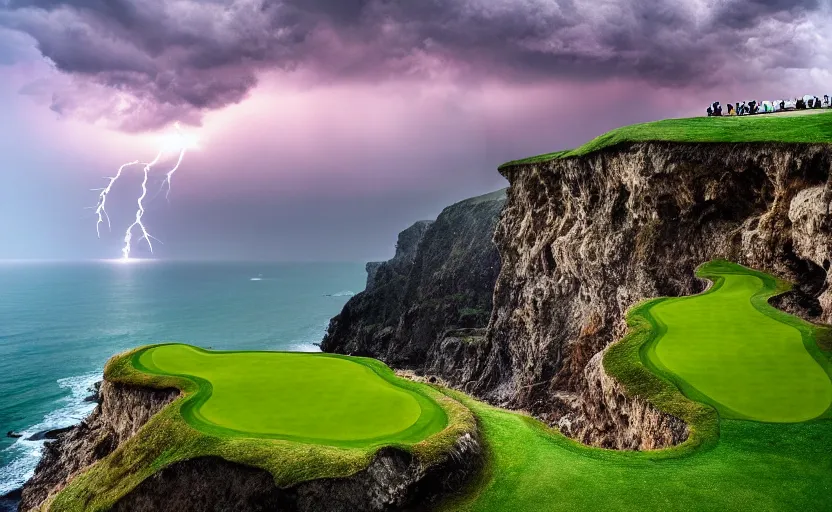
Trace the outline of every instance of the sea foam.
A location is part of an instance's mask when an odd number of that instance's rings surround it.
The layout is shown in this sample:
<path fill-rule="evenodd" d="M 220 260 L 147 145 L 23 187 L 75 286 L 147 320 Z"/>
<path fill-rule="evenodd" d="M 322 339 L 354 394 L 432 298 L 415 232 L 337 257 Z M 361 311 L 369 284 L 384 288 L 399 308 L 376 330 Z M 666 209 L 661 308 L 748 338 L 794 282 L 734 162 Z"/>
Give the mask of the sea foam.
<path fill-rule="evenodd" d="M 57 380 L 58 386 L 68 390 L 70 394 L 56 402 L 56 409 L 46 415 L 42 421 L 20 432 L 21 436 L 16 442 L 4 450 L 10 456 L 11 462 L 0 468 L 0 496 L 19 488 L 32 476 L 42 453 L 44 443 L 48 440 L 31 441 L 27 439 L 40 432 L 62 428 L 74 425 L 80 422 L 94 410 L 96 404 L 85 400 L 91 393 L 91 389 L 97 381 L 101 379 L 101 371 Z"/>

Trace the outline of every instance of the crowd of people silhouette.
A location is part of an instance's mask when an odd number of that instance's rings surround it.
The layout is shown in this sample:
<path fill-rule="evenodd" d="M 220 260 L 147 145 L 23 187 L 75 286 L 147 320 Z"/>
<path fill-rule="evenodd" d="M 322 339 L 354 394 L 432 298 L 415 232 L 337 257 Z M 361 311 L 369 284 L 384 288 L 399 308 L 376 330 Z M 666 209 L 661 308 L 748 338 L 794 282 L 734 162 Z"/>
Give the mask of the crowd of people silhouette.
<path fill-rule="evenodd" d="M 729 103 L 724 111 L 720 102 L 715 102 L 706 108 L 706 112 L 709 117 L 726 115 L 733 116 L 753 115 L 757 114 L 796 110 L 828 108 L 832 107 L 832 100 L 829 95 L 824 95 L 822 99 L 817 96 L 807 95 L 800 98 L 790 99 L 782 99 L 778 101 L 759 101 L 755 100 L 744 102 Z"/>

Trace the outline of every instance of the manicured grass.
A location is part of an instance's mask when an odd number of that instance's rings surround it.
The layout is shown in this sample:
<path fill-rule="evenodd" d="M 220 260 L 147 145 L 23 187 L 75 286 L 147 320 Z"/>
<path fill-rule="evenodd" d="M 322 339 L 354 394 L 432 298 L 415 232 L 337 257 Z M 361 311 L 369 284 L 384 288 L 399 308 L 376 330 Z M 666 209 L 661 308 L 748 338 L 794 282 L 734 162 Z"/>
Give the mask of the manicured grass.
<path fill-rule="evenodd" d="M 394 381 L 384 379 L 361 360 L 323 354 L 267 352 L 209 352 L 192 346 L 172 344 L 147 348 L 134 355 L 131 362 L 140 370 L 156 374 L 186 375 L 206 384 L 198 396 L 181 409 L 184 419 L 192 426 L 208 433 L 246 437 L 265 437 L 339 446 L 357 446 L 396 442 L 417 442 L 445 428 L 446 416 L 437 403 L 418 392 L 398 386 Z"/>
<path fill-rule="evenodd" d="M 602 135 L 579 147 L 574 149 L 539 155 L 502 164 L 500 168 L 521 164 L 539 163 L 564 158 L 579 156 L 619 144 L 631 142 L 661 141 L 691 143 L 739 143 L 762 142 L 797 143 L 832 143 L 832 112 L 824 110 L 815 114 L 796 116 L 774 114 L 733 117 L 702 117 L 679 119 L 670 119 L 621 127 Z"/>
<path fill-rule="evenodd" d="M 481 432 L 489 451 L 488 471 L 466 494 L 449 499 L 443 506 L 444 511 L 641 511 L 748 511 L 829 510 L 832 487 L 832 422 L 827 420 L 796 424 L 783 424 L 722 420 L 719 444 L 711 449 L 698 450 L 689 456 L 652 460 L 643 453 L 614 452 L 580 446 L 533 419 L 474 401 L 463 401 L 479 418 Z"/>
<path fill-rule="evenodd" d="M 800 423 L 777 423 L 719 418 L 715 409 L 684 396 L 665 372 L 654 373 L 647 364 L 650 346 L 661 346 L 663 334 L 651 312 L 665 300 L 655 299 L 639 304 L 628 312 L 628 334 L 604 354 L 605 371 L 621 382 L 630 396 L 636 395 L 685 420 L 692 431 L 688 441 L 671 449 L 648 452 L 618 452 L 585 447 L 531 418 L 485 405 L 458 394 L 453 394 L 476 413 L 488 455 L 486 470 L 464 493 L 448 500 L 442 507 L 446 511 L 555 510 L 766 510 L 828 510 L 832 491 L 832 423 L 828 416 Z M 784 323 L 800 333 L 803 349 L 830 380 L 830 358 L 816 347 L 821 329 L 766 305 L 769 296 L 788 290 L 788 284 L 762 273 L 719 260 L 702 266 L 696 274 L 716 281 L 711 291 L 695 297 L 715 307 L 726 307 L 738 313 L 749 301 L 757 313 L 767 316 L 767 321 L 745 325 L 751 338 L 770 328 L 790 334 L 780 326 Z M 723 290 L 729 303 L 709 302 L 708 297 L 722 289 L 721 279 L 746 276 L 757 280 L 739 279 Z M 778 343 L 755 345 L 757 351 L 784 349 Z M 706 358 L 703 363 L 707 370 L 712 366 Z"/>
<path fill-rule="evenodd" d="M 67 487 L 47 502 L 44 509 L 54 511 L 105 511 L 147 478 L 166 466 L 193 458 L 213 456 L 271 472 L 278 487 L 288 487 L 310 479 L 346 477 L 366 468 L 380 447 L 390 446 L 409 452 L 426 468 L 441 462 L 452 450 L 460 435 L 476 433 L 476 422 L 471 412 L 457 401 L 428 386 L 398 378 L 384 363 L 371 359 L 324 354 L 242 353 L 242 359 L 231 357 L 233 353 L 207 352 L 181 345 L 160 345 L 135 350 L 112 358 L 105 368 L 105 378 L 113 383 L 162 389 L 174 387 L 184 391 L 180 397 L 151 418 L 138 432 L 115 451 L 71 480 Z M 253 392 L 259 375 L 270 388 L 280 382 L 294 387 L 289 391 L 311 398 L 298 387 L 306 383 L 316 387 L 320 407 L 294 402 L 298 408 L 288 427 L 276 422 L 292 415 L 272 416 L 259 401 L 269 400 L 273 407 L 282 407 L 266 393 Z M 282 376 L 261 367 L 272 360 L 285 371 L 287 365 L 298 362 L 315 375 L 315 380 L 328 380 L 331 369 L 337 373 L 331 382 L 307 383 L 299 365 Z M 238 388 L 239 396 L 223 396 L 211 407 L 214 378 L 221 395 L 232 392 L 234 373 L 223 370 L 221 361 L 225 355 L 238 372 L 236 377 L 247 385 Z M 385 418 L 381 422 L 365 416 L 369 426 L 363 426 L 357 414 L 367 411 L 367 403 L 385 407 L 402 399 L 406 405 L 404 414 L 379 409 L 370 413 Z M 335 424 L 323 430 L 313 426 L 310 417 L 331 421 L 336 418 L 353 425 L 344 430 L 350 435 L 339 435 Z M 418 429 L 407 427 L 414 410 L 410 400 L 427 407 L 415 424 L 424 418 L 431 419 Z M 347 377 L 357 379 L 355 386 L 348 384 L 337 397 L 328 396 Z M 222 406 L 240 407 L 239 403 L 248 403 L 247 410 L 236 409 L 244 418 L 239 420 Z M 362 401 L 350 393 L 368 391 L 373 396 Z M 387 436 L 367 438 L 361 436 L 390 432 L 402 427 L 406 428 Z M 258 431 L 246 434 L 232 428 L 242 426 Z M 314 436 L 296 436 L 299 431 L 314 432 Z M 326 407 L 335 409 L 334 416 L 327 418 Z M 260 413 L 267 415 L 268 419 L 257 420 Z M 344 405 L 336 402 L 349 396 Z M 332 363 L 337 359 L 348 366 Z"/>
<path fill-rule="evenodd" d="M 662 333 L 646 353 L 653 364 L 679 379 L 679 385 L 690 397 L 716 406 L 723 418 L 747 419 L 782 422 L 799 422 L 818 417 L 826 411 L 832 402 L 832 383 L 824 369 L 806 348 L 800 330 L 769 315 L 767 309 L 760 310 L 751 300 L 753 295 L 774 291 L 759 277 L 738 267 L 726 270 L 705 268 L 701 270 L 716 280 L 715 285 L 705 293 L 696 296 L 668 299 L 655 304 L 650 310 Z"/>

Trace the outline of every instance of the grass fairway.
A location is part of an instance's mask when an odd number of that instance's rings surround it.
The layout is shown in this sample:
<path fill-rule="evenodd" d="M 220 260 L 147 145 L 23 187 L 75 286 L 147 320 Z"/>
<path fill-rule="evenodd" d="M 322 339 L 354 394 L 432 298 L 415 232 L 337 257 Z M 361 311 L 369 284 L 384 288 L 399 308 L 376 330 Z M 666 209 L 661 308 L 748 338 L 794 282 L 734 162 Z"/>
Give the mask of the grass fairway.
<path fill-rule="evenodd" d="M 770 315 L 772 308 L 764 303 L 756 304 L 750 299 L 759 293 L 770 295 L 774 290 L 768 287 L 761 277 L 743 269 L 722 264 L 718 268 L 714 265 L 703 267 L 702 272 L 715 280 L 715 285 L 705 293 L 696 296 L 668 299 L 655 304 L 650 311 L 661 334 L 646 353 L 651 362 L 668 376 L 674 378 L 688 396 L 715 406 L 723 418 L 747 419 L 777 422 L 798 422 L 818 417 L 826 411 L 832 402 L 832 383 L 824 369 L 804 345 L 803 335 L 797 327 Z"/>
<path fill-rule="evenodd" d="M 200 394 L 181 409 L 183 417 L 193 427 L 213 434 L 252 437 L 266 437 L 339 446 L 359 446 L 395 442 L 417 442 L 445 428 L 447 418 L 439 405 L 422 394 L 399 386 L 383 377 L 360 360 L 322 354 L 267 352 L 209 352 L 191 346 L 174 344 L 151 347 L 134 354 L 131 362 L 140 370 L 159 375 L 180 375 L 195 379 L 201 386 Z"/>
<path fill-rule="evenodd" d="M 605 352 L 604 369 L 621 382 L 630 395 L 638 395 L 685 420 L 692 430 L 689 440 L 674 448 L 649 452 L 620 452 L 590 448 L 573 441 L 532 418 L 498 409 L 456 394 L 478 417 L 488 454 L 487 469 L 468 491 L 443 503 L 443 511 L 561 510 L 576 511 L 621 511 L 830 510 L 832 491 L 832 419 L 823 409 L 832 371 L 831 354 L 820 351 L 816 342 L 817 327 L 768 306 L 766 299 L 789 288 L 787 284 L 770 276 L 721 260 L 704 265 L 696 273 L 716 283 L 707 293 L 683 299 L 655 299 L 636 306 L 628 314 L 628 335 Z M 722 405 L 665 368 L 658 370 L 651 362 L 651 351 L 669 340 L 667 351 L 677 355 L 689 348 L 693 363 L 680 366 L 687 376 L 717 372 L 732 374 L 723 380 L 725 389 L 708 386 L 708 379 L 695 381 L 721 400 L 746 403 L 744 411 L 766 416 L 766 422 L 732 418 L 734 413 L 724 414 Z M 751 381 L 767 399 L 745 399 Z M 779 388 L 790 389 L 796 405 L 790 406 Z M 689 400 L 675 384 L 713 407 Z M 733 318 L 741 322 L 737 329 L 721 323 Z M 709 343 L 716 355 L 703 351 L 702 343 Z M 654 317 L 656 310 L 667 328 L 663 330 Z M 786 369 L 773 367 L 772 360 L 779 360 Z M 678 342 L 665 336 L 681 336 Z M 692 325 L 694 315 L 701 317 Z"/>
<path fill-rule="evenodd" d="M 560 151 L 507 162 L 499 167 L 504 167 L 520 164 L 539 163 L 562 158 L 581 156 L 608 147 L 623 143 L 634 142 L 661 141 L 689 143 L 741 143 L 764 142 L 793 143 L 832 143 L 832 113 L 827 108 L 807 115 L 794 115 L 773 114 L 746 116 L 701 117 L 680 119 L 668 119 L 654 122 L 631 125 L 612 130 L 575 149 Z"/>
<path fill-rule="evenodd" d="M 533 419 L 473 401 L 465 402 L 480 420 L 482 434 L 489 444 L 489 471 L 468 494 L 449 500 L 441 509 L 447 512 L 466 511 L 493 512 L 513 510 L 522 511 L 733 511 L 746 510 L 779 512 L 793 510 L 829 510 L 832 490 L 832 426 L 829 421 L 795 424 L 778 424 L 731 420 L 722 421 L 719 443 L 713 448 L 682 456 L 662 459 L 660 454 L 617 452 L 588 448 L 566 438 Z"/>

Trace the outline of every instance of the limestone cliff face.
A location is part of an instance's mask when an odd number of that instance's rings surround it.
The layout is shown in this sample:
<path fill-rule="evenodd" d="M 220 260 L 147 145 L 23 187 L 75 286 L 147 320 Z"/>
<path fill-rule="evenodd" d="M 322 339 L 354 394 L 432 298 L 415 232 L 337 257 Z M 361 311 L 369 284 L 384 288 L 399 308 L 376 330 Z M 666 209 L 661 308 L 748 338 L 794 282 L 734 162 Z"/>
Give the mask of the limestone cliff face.
<path fill-rule="evenodd" d="M 433 223 L 420 222 L 400 234 L 395 257 L 388 262 L 368 264 L 368 280 L 366 290 L 352 298 L 331 322 L 321 346 L 324 351 L 373 356 L 397 367 L 422 369 L 435 363 L 431 358 L 442 357 L 436 350 L 445 332 L 452 329 L 486 327 L 490 315 L 493 289 L 499 270 L 499 255 L 491 239 L 505 198 L 504 190 L 494 193 L 460 202 L 445 209 Z"/>
<path fill-rule="evenodd" d="M 476 364 L 467 387 L 482 397 L 506 405 L 530 410 L 588 443 L 615 448 L 647 448 L 664 446 L 685 437 L 675 418 L 664 417 L 647 403 L 630 401 L 604 375 L 599 352 L 625 333 L 624 314 L 636 302 L 647 297 L 684 295 L 702 291 L 705 285 L 692 274 L 697 265 L 715 258 L 724 258 L 767 271 L 798 284 L 796 291 L 781 299 L 780 306 L 817 321 L 832 321 L 832 290 L 829 270 L 832 245 L 832 220 L 830 216 L 832 149 L 829 145 L 637 143 L 614 147 L 584 157 L 502 168 L 501 172 L 510 182 L 507 202 L 495 236 L 503 264 L 495 289 L 493 315 Z"/>

